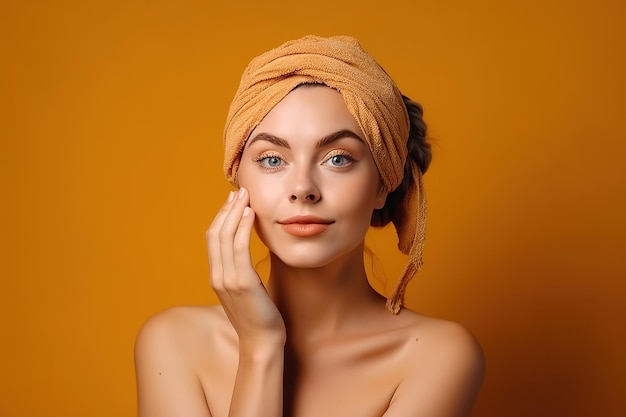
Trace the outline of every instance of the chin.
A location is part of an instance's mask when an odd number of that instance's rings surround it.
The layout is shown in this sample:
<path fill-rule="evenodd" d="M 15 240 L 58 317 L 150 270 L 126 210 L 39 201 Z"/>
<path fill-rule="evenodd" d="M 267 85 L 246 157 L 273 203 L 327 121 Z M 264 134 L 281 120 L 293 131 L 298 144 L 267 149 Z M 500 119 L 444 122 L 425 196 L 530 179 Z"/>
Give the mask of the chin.
<path fill-rule="evenodd" d="M 274 259 L 287 266 L 291 268 L 298 269 L 316 269 L 321 268 L 330 264 L 333 260 L 325 259 L 317 259 L 303 256 L 295 258 L 291 256 L 281 256 L 275 253 L 272 253 Z"/>
<path fill-rule="evenodd" d="M 351 255 L 363 256 L 363 250 L 362 243 L 348 247 L 337 248 L 329 247 L 328 242 L 320 242 L 316 243 L 310 242 L 303 242 L 302 244 L 282 245 L 278 249 L 268 246 L 272 258 L 288 267 L 300 269 L 316 269 L 325 267 L 342 260 L 346 260 L 353 257 Z"/>

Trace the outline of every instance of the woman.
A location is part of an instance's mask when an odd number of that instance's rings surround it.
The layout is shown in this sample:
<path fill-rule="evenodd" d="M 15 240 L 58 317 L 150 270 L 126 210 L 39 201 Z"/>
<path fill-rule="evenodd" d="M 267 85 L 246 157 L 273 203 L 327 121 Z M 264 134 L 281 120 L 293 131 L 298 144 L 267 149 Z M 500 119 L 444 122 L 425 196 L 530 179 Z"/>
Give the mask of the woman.
<path fill-rule="evenodd" d="M 462 326 L 415 313 L 401 306 L 405 285 L 421 265 L 426 210 L 421 178 L 431 160 L 420 106 L 401 95 L 393 81 L 353 38 L 308 36 L 285 44 L 254 59 L 245 71 L 228 116 L 225 131 L 225 174 L 238 190 L 230 193 L 207 233 L 212 286 L 220 300 L 220 306 L 174 308 L 157 315 L 142 328 L 136 344 L 139 413 L 140 417 L 173 416 L 414 416 L 447 417 L 468 415 L 483 378 L 483 358 L 479 345 Z M 369 286 L 363 262 L 364 238 L 369 225 L 382 226 L 392 221 L 397 229 L 400 249 L 408 255 L 407 267 L 387 302 Z M 249 243 L 253 226 L 269 250 L 271 267 L 267 289 L 251 265 Z"/>

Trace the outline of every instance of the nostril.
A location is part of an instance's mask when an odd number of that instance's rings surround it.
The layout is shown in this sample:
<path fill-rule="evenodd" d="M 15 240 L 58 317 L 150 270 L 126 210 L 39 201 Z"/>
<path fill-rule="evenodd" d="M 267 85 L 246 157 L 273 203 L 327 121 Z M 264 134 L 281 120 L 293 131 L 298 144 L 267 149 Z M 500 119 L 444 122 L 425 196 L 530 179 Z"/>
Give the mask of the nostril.
<path fill-rule="evenodd" d="M 299 200 L 302 201 L 311 202 L 315 202 L 319 199 L 319 195 L 315 193 L 309 193 L 300 195 L 295 194 L 291 194 L 288 199 L 292 202 L 295 202 Z"/>

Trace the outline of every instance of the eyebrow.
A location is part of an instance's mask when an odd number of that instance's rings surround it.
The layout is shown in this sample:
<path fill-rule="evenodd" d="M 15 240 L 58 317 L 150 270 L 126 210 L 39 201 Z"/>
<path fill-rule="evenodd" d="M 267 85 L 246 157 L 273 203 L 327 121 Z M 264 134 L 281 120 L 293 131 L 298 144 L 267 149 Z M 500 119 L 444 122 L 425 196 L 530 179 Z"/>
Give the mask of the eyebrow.
<path fill-rule="evenodd" d="M 354 132 L 348 129 L 344 129 L 330 134 L 323 137 L 315 143 L 315 148 L 320 148 L 342 138 L 350 137 L 358 140 L 364 142 L 362 138 Z M 268 133 L 261 132 L 248 141 L 248 146 L 252 145 L 255 141 L 263 140 L 288 149 L 291 149 L 288 142 L 284 139 Z"/>

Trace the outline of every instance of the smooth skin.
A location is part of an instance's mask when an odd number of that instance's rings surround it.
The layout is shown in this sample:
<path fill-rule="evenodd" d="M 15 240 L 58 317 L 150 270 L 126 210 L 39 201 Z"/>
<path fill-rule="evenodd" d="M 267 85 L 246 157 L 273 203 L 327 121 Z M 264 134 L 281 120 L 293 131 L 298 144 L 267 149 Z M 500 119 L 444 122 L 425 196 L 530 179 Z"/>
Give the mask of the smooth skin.
<path fill-rule="evenodd" d="M 172 308 L 156 315 L 144 325 L 138 337 L 135 352 L 140 417 L 262 416 L 459 417 L 468 415 L 482 382 L 484 365 L 481 348 L 469 332 L 455 323 L 427 317 L 403 308 L 397 316 L 386 310 L 385 299 L 369 287 L 363 261 L 364 238 L 373 209 L 382 207 L 386 198 L 376 167 L 357 123 L 348 111 L 340 94 L 330 88 L 320 86 L 296 88 L 263 119 L 246 144 L 241 160 L 238 192 L 231 192 L 206 234 L 211 273 L 211 285 L 221 301 L 219 306 Z M 249 244 L 253 227 L 270 250 L 271 269 L 267 289 L 252 266 Z M 309 235 L 295 234 L 284 224 L 306 214 L 327 225 Z"/>

